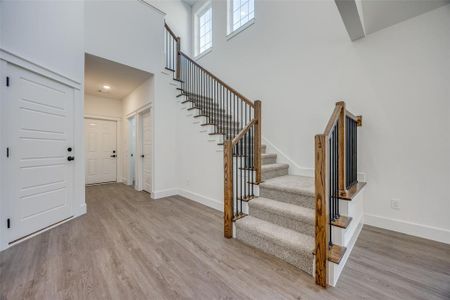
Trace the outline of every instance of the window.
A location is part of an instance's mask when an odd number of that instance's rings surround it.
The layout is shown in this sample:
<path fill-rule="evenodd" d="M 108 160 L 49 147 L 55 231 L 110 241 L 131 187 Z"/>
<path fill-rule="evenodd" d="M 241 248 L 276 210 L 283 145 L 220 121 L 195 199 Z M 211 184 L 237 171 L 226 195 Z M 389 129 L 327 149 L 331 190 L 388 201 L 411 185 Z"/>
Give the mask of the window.
<path fill-rule="evenodd" d="M 248 23 L 254 19 L 254 0 L 229 0 L 229 28 L 228 32 L 229 34 L 237 30 Z"/>
<path fill-rule="evenodd" d="M 198 12 L 197 16 L 197 35 L 198 39 L 197 46 L 197 55 L 201 54 L 212 47 L 212 10 L 211 3 Z"/>

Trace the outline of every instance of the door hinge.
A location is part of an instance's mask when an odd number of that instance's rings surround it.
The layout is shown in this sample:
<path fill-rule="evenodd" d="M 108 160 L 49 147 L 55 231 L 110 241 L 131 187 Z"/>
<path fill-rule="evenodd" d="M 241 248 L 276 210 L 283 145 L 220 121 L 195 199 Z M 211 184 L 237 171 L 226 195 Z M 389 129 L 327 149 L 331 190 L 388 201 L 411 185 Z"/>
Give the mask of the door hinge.
<path fill-rule="evenodd" d="M 6 78 L 6 86 L 9 87 L 10 83 L 10 79 L 8 75 Z"/>
<path fill-rule="evenodd" d="M 11 228 L 11 221 L 9 217 L 7 220 L 7 227 L 8 229 Z"/>
<path fill-rule="evenodd" d="M 9 147 L 7 147 L 6 150 L 6 155 L 8 159 L 9 157 L 9 152 L 10 154 Z"/>

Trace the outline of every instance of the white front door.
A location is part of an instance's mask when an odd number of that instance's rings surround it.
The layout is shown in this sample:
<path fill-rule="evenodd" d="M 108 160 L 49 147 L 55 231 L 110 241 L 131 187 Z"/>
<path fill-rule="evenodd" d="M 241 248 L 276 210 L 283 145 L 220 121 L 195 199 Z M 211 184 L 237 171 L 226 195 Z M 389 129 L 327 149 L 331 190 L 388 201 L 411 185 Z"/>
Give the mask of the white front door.
<path fill-rule="evenodd" d="M 75 159 L 78 148 L 74 144 L 74 89 L 60 83 L 21 68 L 8 64 L 7 71 L 10 78 L 10 85 L 6 90 L 5 108 L 6 116 L 6 136 L 8 151 L 6 177 L 7 208 L 9 221 L 8 242 L 10 243 L 68 218 L 72 216 L 72 208 L 74 169 L 72 157 Z"/>
<path fill-rule="evenodd" d="M 152 149 L 152 126 L 150 109 L 142 114 L 141 121 L 142 119 L 142 151 L 143 159 L 142 157 L 143 185 L 143 190 L 147 191 L 147 192 L 151 193 L 152 169 L 151 151 Z"/>
<path fill-rule="evenodd" d="M 92 184 L 117 181 L 117 141 L 116 135 L 117 125 L 115 121 L 92 119 L 85 119 L 85 129 L 86 165 L 86 184 Z"/>

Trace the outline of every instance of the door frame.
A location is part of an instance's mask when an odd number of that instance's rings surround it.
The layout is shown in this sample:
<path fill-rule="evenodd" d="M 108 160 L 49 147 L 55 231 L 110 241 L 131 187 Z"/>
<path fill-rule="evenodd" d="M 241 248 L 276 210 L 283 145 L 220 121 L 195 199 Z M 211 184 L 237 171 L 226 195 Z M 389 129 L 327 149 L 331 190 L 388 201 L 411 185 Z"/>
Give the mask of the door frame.
<path fill-rule="evenodd" d="M 151 106 L 147 108 L 142 110 L 138 114 L 137 133 L 136 138 L 137 140 L 136 149 L 138 149 L 139 157 L 143 154 L 143 120 L 142 115 L 149 112 L 152 124 L 151 133 L 152 134 L 151 138 L 153 142 L 153 126 L 152 111 Z M 143 159 L 139 159 L 138 166 L 136 170 L 138 174 L 138 187 L 139 191 L 143 191 L 144 187 L 144 174 Z M 152 176 L 152 181 L 153 181 L 153 144 L 152 142 L 151 156 L 150 158 L 152 166 L 151 170 Z M 153 189 L 153 182 L 151 183 L 151 189 Z"/>
<path fill-rule="evenodd" d="M 132 188 L 137 189 L 137 161 L 138 163 L 137 156 L 138 158 L 137 151 L 137 117 L 134 113 L 133 115 L 127 117 L 127 122 L 128 129 L 126 133 L 127 139 L 127 143 L 126 143 L 128 150 L 123 152 L 128 154 L 127 155 L 127 159 L 126 157 L 127 165 L 127 175 L 126 184 L 134 187 Z M 135 181 L 133 186 L 133 184 L 132 175 L 130 172 L 130 151 L 129 153 L 131 138 L 130 134 L 131 130 L 129 127 L 130 121 L 133 117 L 135 121 L 135 126 L 134 130 L 135 135 L 135 139 L 134 143 L 135 143 L 134 164 L 135 164 L 134 169 L 134 175 Z"/>
<path fill-rule="evenodd" d="M 152 140 L 154 140 L 154 112 L 152 102 L 144 105 L 130 113 L 126 115 L 127 120 L 132 117 L 136 117 L 136 156 L 139 157 L 142 153 L 142 113 L 149 111 L 152 124 L 151 133 L 152 131 Z M 138 192 L 143 190 L 143 174 L 142 159 L 135 159 L 135 172 L 136 184 L 135 188 Z M 152 177 L 152 181 L 151 186 L 152 190 L 149 197 L 152 197 L 154 184 L 154 141 L 152 144 L 151 158 L 152 167 L 151 171 Z M 127 140 L 129 137 L 127 134 Z"/>
<path fill-rule="evenodd" d="M 13 244 L 9 244 L 9 235 L 8 230 L 5 225 L 10 211 L 8 205 L 7 197 L 5 189 L 5 173 L 6 156 L 0 154 L 0 251 L 22 242 L 84 214 L 87 212 L 85 200 L 85 190 L 84 151 L 83 118 L 84 96 L 82 92 L 83 88 L 83 84 L 79 81 L 46 67 L 33 62 L 30 60 L 8 51 L 4 49 L 0 49 L 0 74 L 1 84 L 4 85 L 4 79 L 8 76 L 7 65 L 10 64 L 40 75 L 70 87 L 74 89 L 74 146 L 74 153 L 78 159 L 74 161 L 73 168 L 74 176 L 73 180 L 72 213 L 73 217 L 66 220 L 43 229 L 20 240 Z M 3 108 L 0 111 L 0 144 L 1 154 L 3 154 L 6 147 L 6 133 L 3 125 L 8 119 Z M 8 92 L 6 87 L 0 90 L 0 108 L 7 99 Z M 77 149 L 83 149 L 81 152 Z"/>
<path fill-rule="evenodd" d="M 121 168 L 122 163 L 120 163 L 122 160 L 122 151 L 120 143 L 121 139 L 121 118 L 111 117 L 101 116 L 86 114 L 85 113 L 83 121 L 87 119 L 97 120 L 101 120 L 115 122 L 116 124 L 116 151 L 117 155 L 116 162 L 116 178 L 115 182 L 121 182 L 122 174 L 122 166 Z M 85 134 L 85 130 L 83 133 L 83 139 L 87 138 L 86 137 Z M 86 156 L 84 162 L 86 166 Z M 85 147 L 84 152 L 85 153 L 86 152 L 86 148 Z"/>

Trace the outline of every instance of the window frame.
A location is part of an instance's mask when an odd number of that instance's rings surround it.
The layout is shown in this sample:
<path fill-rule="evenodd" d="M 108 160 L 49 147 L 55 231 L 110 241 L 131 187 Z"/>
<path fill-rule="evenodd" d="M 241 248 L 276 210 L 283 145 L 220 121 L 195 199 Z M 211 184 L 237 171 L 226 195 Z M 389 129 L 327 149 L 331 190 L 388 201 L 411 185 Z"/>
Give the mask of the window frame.
<path fill-rule="evenodd" d="M 198 58 L 208 53 L 212 50 L 213 44 L 213 14 L 212 1 L 207 1 L 200 9 L 199 8 L 195 14 L 195 20 L 194 24 L 195 28 L 195 36 L 194 57 Z M 210 20 L 211 28 L 210 32 L 211 40 L 210 46 L 202 51 L 200 51 L 200 20 L 201 16 L 205 14 L 208 10 L 211 10 L 211 15 Z"/>
<path fill-rule="evenodd" d="M 234 17 L 233 19 L 234 13 L 233 0 L 228 0 L 227 3 L 227 39 L 230 39 L 241 32 L 245 30 L 249 27 L 254 24 L 255 20 L 256 10 L 256 1 L 254 0 L 247 0 L 249 1 L 253 1 L 253 16 L 252 18 L 247 20 L 244 24 L 241 24 L 238 28 L 234 29 L 233 30 L 234 21 Z"/>

